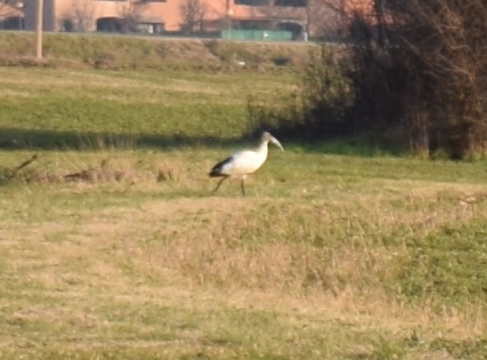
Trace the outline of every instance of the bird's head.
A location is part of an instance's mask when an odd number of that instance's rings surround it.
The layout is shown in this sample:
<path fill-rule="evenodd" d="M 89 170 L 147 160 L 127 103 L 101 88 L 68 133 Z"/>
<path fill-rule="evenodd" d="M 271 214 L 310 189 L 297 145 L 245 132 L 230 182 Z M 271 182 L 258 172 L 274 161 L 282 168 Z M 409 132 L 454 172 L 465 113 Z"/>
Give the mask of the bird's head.
<path fill-rule="evenodd" d="M 283 152 L 284 150 L 284 149 L 280 142 L 268 132 L 263 132 L 261 141 L 266 143 L 270 141 L 271 142 L 281 149 Z"/>

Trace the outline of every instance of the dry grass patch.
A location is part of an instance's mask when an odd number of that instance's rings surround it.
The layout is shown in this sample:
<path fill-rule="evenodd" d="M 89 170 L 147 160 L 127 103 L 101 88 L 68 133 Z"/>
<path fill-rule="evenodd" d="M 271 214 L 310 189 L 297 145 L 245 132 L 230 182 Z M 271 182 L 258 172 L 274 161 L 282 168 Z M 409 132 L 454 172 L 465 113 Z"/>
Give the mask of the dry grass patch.
<path fill-rule="evenodd" d="M 477 267 L 482 263 L 482 223 L 486 222 L 487 204 L 483 185 L 367 178 L 360 180 L 324 175 L 321 182 L 314 173 L 304 185 L 315 190 L 303 196 L 296 191 L 304 186 L 299 173 L 280 183 L 267 167 L 257 174 L 248 197 L 240 197 L 238 186 L 229 186 L 215 196 L 210 193 L 212 185 L 204 170 L 215 153 L 190 152 L 190 161 L 183 151 L 165 154 L 126 150 L 118 153 L 107 148 L 95 153 L 51 155 L 55 174 L 69 174 L 89 167 L 103 174 L 102 160 L 110 171 L 123 170 L 127 175 L 121 180 L 102 175 L 89 181 L 13 184 L 0 204 L 4 208 L 0 223 L 1 269 L 4 283 L 0 333 L 0 342 L 15 356 L 26 353 L 35 358 L 107 356 L 110 352 L 120 358 L 183 358 L 201 355 L 211 358 L 296 358 L 319 359 L 387 358 L 420 359 L 446 348 L 470 358 L 482 354 L 481 339 L 485 329 L 485 306 L 481 293 L 473 291 L 482 279 Z M 466 289 L 466 293 L 442 295 L 447 289 Z M 432 273 L 444 282 L 434 285 L 428 277 Z M 27 343 L 29 351 L 16 346 Z M 449 233 L 458 231 L 465 239 Z"/>
<path fill-rule="evenodd" d="M 158 159 L 149 155 L 149 160 L 138 154 L 128 151 L 123 155 L 117 152 L 122 148 L 131 148 L 137 140 L 133 138 L 109 145 L 104 139 L 86 140 L 81 140 L 87 148 L 94 148 L 106 149 L 83 156 L 78 156 L 76 152 L 65 152 L 56 157 L 48 154 L 36 154 L 27 156 L 19 163 L 0 169 L 0 180 L 5 184 L 10 182 L 33 183 L 89 183 L 94 184 L 120 182 L 126 184 L 169 182 L 183 183 L 188 178 L 187 169 L 181 168 L 180 164 L 170 159 Z"/>

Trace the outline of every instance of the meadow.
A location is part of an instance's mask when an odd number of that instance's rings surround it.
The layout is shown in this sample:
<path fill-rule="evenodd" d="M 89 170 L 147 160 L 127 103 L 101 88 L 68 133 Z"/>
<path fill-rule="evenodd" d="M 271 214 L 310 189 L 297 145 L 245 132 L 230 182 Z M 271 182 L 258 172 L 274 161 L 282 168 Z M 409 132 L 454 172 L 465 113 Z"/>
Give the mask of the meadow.
<path fill-rule="evenodd" d="M 16 61 L 0 68 L 0 359 L 427 359 L 479 359 L 487 357 L 486 317 L 487 313 L 487 198 L 485 161 L 465 162 L 423 160 L 346 140 L 318 144 L 284 143 L 285 153 L 271 147 L 267 164 L 247 181 L 247 196 L 243 198 L 237 181 L 226 181 L 215 195 L 211 192 L 216 183 L 206 175 L 213 164 L 235 150 L 252 145 L 246 109 L 249 96 L 272 104 L 299 87 L 299 71 L 294 67 L 212 68 L 189 67 L 101 68 L 64 62 L 60 65 L 25 66 Z"/>

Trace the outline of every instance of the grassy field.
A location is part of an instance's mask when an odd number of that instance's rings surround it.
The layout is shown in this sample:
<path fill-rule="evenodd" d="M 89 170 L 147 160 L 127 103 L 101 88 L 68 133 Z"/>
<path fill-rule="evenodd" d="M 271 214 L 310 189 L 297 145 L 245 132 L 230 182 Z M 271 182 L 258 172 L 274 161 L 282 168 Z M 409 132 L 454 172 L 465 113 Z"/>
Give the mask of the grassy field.
<path fill-rule="evenodd" d="M 241 137 L 248 129 L 246 107 L 248 95 L 271 103 L 296 88 L 299 81 L 294 70 L 264 71 L 198 71 L 168 67 L 163 71 L 127 69 L 122 71 L 71 67 L 0 67 L 0 358 L 5 359 L 439 359 L 479 359 L 487 357 L 486 317 L 487 313 L 487 199 L 485 162 L 428 161 L 382 154 L 381 150 L 363 149 L 346 142 L 316 145 L 285 143 L 286 153 L 271 147 L 267 164 L 247 182 L 247 197 L 241 196 L 238 182 L 227 181 L 216 195 L 211 192 L 216 183 L 207 177 L 208 168 L 235 149 L 252 143 Z"/>
<path fill-rule="evenodd" d="M 1 31 L 0 36 L 0 65 L 21 66 L 40 64 L 45 67 L 57 68 L 66 67 L 81 69 L 91 68 L 117 70 L 161 70 L 173 69 L 212 72 L 218 71 L 233 72 L 242 68 L 237 62 L 245 61 L 245 68 L 257 72 L 281 72 L 302 67 L 306 63 L 310 52 L 318 47 L 303 42 L 281 43 L 230 42 L 217 40 L 181 39 L 162 38 L 158 36 L 150 37 L 132 36 L 113 36 L 86 34 L 82 36 L 74 34 L 46 33 L 43 42 L 44 59 L 39 62 L 32 59 L 35 54 L 35 38 L 33 33 L 15 31 L 11 32 Z"/>

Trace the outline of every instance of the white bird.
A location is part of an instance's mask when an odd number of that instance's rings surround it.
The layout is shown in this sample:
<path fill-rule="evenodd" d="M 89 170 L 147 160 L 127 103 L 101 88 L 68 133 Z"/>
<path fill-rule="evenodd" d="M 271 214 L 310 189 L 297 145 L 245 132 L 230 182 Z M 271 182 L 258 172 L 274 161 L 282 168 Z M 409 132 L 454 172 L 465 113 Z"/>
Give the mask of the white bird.
<path fill-rule="evenodd" d="M 280 142 L 269 133 L 268 132 L 264 132 L 261 137 L 260 144 L 255 150 L 244 150 L 233 154 L 233 155 L 218 163 L 212 168 L 209 174 L 210 177 L 223 177 L 218 183 L 214 191 L 215 193 L 223 182 L 230 177 L 241 177 L 241 189 L 244 196 L 245 194 L 244 182 L 247 176 L 253 173 L 261 167 L 267 159 L 268 151 L 268 142 L 270 141 L 283 151 L 284 150 Z"/>

